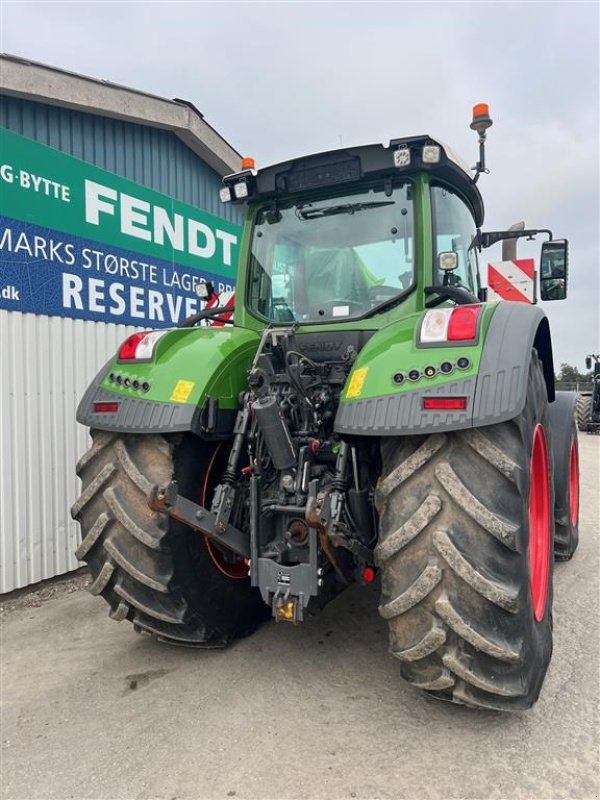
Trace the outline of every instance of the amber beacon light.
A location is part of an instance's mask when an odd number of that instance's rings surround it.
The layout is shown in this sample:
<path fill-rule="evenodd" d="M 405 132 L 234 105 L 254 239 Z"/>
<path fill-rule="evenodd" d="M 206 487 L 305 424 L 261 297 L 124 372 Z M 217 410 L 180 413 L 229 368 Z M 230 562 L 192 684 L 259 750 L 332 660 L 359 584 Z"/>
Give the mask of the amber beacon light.
<path fill-rule="evenodd" d="M 470 124 L 471 129 L 476 130 L 480 135 L 488 129 L 493 123 L 493 122 L 489 114 L 489 105 L 485 103 L 480 103 L 473 106 L 473 115 L 471 125 Z"/>
<path fill-rule="evenodd" d="M 478 133 L 479 155 L 479 160 L 474 168 L 475 174 L 472 181 L 477 182 L 480 174 L 489 172 L 485 164 L 485 149 L 486 131 L 494 123 L 489 114 L 489 106 L 485 103 L 478 103 L 473 106 L 472 120 L 470 127 Z"/>

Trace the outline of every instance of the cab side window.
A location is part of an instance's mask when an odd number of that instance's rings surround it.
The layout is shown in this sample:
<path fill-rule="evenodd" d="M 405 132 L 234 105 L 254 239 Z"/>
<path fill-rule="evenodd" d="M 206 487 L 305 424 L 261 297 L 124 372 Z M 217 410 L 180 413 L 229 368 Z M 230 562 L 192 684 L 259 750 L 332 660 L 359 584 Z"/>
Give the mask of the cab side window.
<path fill-rule="evenodd" d="M 458 266 L 454 273 L 464 287 L 476 295 L 479 288 L 479 277 L 476 246 L 471 246 L 476 235 L 476 228 L 473 216 L 467 205 L 459 196 L 444 186 L 432 185 L 431 190 L 434 246 L 434 281 L 441 284 L 443 277 L 438 268 L 438 257 L 441 252 L 455 251 L 458 258 Z"/>

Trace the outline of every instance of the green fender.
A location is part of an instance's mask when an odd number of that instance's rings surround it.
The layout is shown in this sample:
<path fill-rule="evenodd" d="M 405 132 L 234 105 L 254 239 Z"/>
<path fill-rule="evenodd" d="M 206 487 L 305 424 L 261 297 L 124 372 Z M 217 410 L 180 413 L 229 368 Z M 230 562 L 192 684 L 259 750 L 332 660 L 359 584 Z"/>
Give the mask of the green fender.
<path fill-rule="evenodd" d="M 549 401 L 555 400 L 552 355 L 548 321 L 539 307 L 521 303 L 502 302 L 483 305 L 475 342 L 423 346 L 416 340 L 423 312 L 412 314 L 379 330 L 361 349 L 344 389 L 334 425 L 337 433 L 351 435 L 403 435 L 484 426 L 516 417 L 524 407 L 531 348 L 536 348 L 543 362 Z M 150 361 L 121 363 L 116 356 L 95 377 L 79 406 L 76 419 L 82 424 L 99 429 L 134 433 L 192 431 L 208 439 L 231 435 L 239 403 L 239 394 L 247 389 L 247 374 L 261 339 L 257 332 L 234 326 L 169 330 L 159 341 Z M 427 410 L 423 407 L 426 398 L 464 398 L 464 408 Z M 97 410 L 98 402 L 106 405 Z"/>
<path fill-rule="evenodd" d="M 483 305 L 476 341 L 463 344 L 452 343 L 423 346 L 416 341 L 423 313 L 415 314 L 384 328 L 373 336 L 361 351 L 348 378 L 335 421 L 335 429 L 339 434 L 371 436 L 415 434 L 464 429 L 498 423 L 516 417 L 524 407 L 531 350 L 535 347 L 543 363 L 549 402 L 554 401 L 554 386 L 552 354 L 548 321 L 539 307 L 523 303 L 501 301 Z M 438 401 L 456 400 L 465 407 L 427 409 L 425 401 L 431 397 Z"/>
<path fill-rule="evenodd" d="M 190 430 L 206 438 L 217 438 L 231 434 L 239 404 L 239 394 L 247 388 L 247 375 L 261 338 L 256 332 L 234 326 L 185 328 L 169 330 L 159 340 L 150 360 L 143 362 L 119 362 L 117 354 L 101 369 L 81 400 L 77 412 L 77 421 L 83 425 L 104 430 L 137 433 L 164 433 Z M 100 407 L 107 410 L 97 411 L 98 403 L 109 404 Z"/>

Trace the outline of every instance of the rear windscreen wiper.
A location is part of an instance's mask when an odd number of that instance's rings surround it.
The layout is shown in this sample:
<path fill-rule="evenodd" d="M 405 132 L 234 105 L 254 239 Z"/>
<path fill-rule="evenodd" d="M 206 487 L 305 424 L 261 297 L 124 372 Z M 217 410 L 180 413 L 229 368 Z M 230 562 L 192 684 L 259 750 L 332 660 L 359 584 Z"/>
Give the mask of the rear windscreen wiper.
<path fill-rule="evenodd" d="M 298 216 L 302 219 L 306 220 L 345 213 L 352 214 L 356 212 L 383 206 L 393 205 L 395 201 L 375 201 L 371 202 L 360 202 L 352 204 L 344 204 L 322 207 L 298 206 L 296 210 Z"/>

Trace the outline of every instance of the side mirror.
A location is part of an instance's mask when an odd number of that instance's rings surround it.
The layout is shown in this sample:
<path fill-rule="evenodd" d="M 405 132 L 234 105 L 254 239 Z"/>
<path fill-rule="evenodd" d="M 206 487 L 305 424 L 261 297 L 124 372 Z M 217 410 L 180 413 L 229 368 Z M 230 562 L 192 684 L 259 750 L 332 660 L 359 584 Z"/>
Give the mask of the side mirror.
<path fill-rule="evenodd" d="M 567 294 L 568 260 L 568 240 L 551 240 L 543 243 L 541 251 L 540 266 L 540 295 L 542 300 L 563 300 Z"/>
<path fill-rule="evenodd" d="M 585 359 L 585 363 L 587 371 L 592 369 L 592 360 L 591 356 L 587 356 Z"/>

